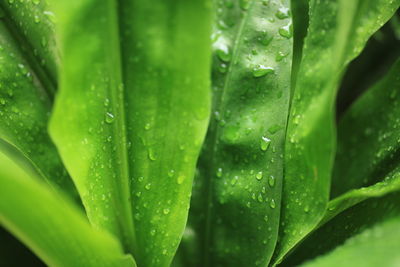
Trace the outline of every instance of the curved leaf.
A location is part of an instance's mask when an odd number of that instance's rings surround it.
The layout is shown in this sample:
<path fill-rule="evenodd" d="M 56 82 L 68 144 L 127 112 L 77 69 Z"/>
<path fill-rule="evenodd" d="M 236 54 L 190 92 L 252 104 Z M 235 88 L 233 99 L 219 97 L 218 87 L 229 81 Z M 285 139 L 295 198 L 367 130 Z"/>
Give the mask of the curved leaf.
<path fill-rule="evenodd" d="M 299 72 L 290 112 L 285 149 L 285 177 L 283 185 L 282 222 L 278 244 L 275 254 L 275 262 L 279 263 L 286 253 L 309 232 L 316 226 L 323 216 L 329 197 L 329 190 L 335 145 L 334 138 L 334 113 L 333 107 L 337 86 L 346 65 L 360 53 L 369 37 L 391 17 L 399 5 L 400 1 L 359 1 L 355 0 L 323 1 L 316 0 L 310 2 L 310 18 L 308 34 L 304 42 L 303 57 Z"/>
<path fill-rule="evenodd" d="M 378 193 L 374 196 L 370 194 L 368 199 L 345 210 L 334 217 L 312 233 L 301 243 L 298 246 L 288 258 L 283 261 L 282 266 L 297 266 L 306 260 L 310 260 L 331 250 L 343 244 L 345 240 L 358 234 L 364 230 L 386 220 L 400 216 L 400 194 L 397 187 L 397 191 L 389 193 L 380 197 Z M 331 209 L 331 212 L 335 212 L 336 209 Z"/>
<path fill-rule="evenodd" d="M 332 267 L 340 265 L 341 266 L 363 267 L 384 266 L 398 266 L 400 259 L 398 252 L 400 249 L 400 217 L 398 217 L 393 219 L 389 220 L 370 229 L 367 229 L 358 235 L 346 241 L 346 243 L 327 254 L 301 266 L 319 266 Z"/>
<path fill-rule="evenodd" d="M 356 188 L 370 185 L 377 182 L 394 169 L 398 167 L 398 156 L 400 152 L 400 146 L 398 132 L 400 125 L 400 60 L 398 60 L 384 79 L 383 79 L 358 99 L 349 109 L 343 117 L 338 126 L 338 150 L 336 158 L 332 187 L 332 196 L 337 196 L 349 190 Z"/>
<path fill-rule="evenodd" d="M 51 266 L 105 266 L 109 267 L 136 266 L 131 256 L 124 255 L 120 243 L 107 233 L 92 229 L 79 209 L 61 195 L 53 192 L 45 185 L 36 180 L 36 177 L 29 176 L 12 161 L 0 152 L 0 161 L 1 165 L 0 172 L 0 223 L 16 236 L 38 255 L 45 263 Z"/>
<path fill-rule="evenodd" d="M 50 127 L 51 133 L 83 199 L 90 221 L 97 227 L 105 228 L 122 240 L 126 249 L 134 254 L 139 266 L 167 266 L 171 261 L 180 240 L 186 222 L 193 176 L 195 165 L 207 126 L 210 105 L 208 68 L 210 60 L 209 35 L 209 5 L 204 0 L 136 1 L 107 1 L 101 4 L 94 0 L 54 1 L 57 12 L 62 54 L 60 89 Z"/>
<path fill-rule="evenodd" d="M 28 159 L 34 164 L 40 174 L 55 187 L 72 195 L 76 196 L 74 187 L 66 171 L 63 167 L 54 145 L 53 145 L 47 132 L 47 123 L 52 103 L 46 86 L 39 78 L 36 73 L 36 69 L 32 66 L 30 61 L 25 59 L 25 55 L 22 51 L 18 42 L 11 33 L 10 26 L 4 19 L 0 19 L 0 133 L 0 139 L 15 147 Z"/>
<path fill-rule="evenodd" d="M 292 34 L 289 1 L 248 1 L 229 3 L 218 1 L 213 36 L 213 87 L 214 117 L 211 123 L 199 164 L 199 173 L 194 191 L 193 206 L 190 222 L 182 249 L 190 253 L 184 260 L 198 266 L 251 266 L 266 265 L 269 261 L 276 243 L 279 220 L 280 200 L 283 169 L 282 155 L 290 92 L 290 79 L 292 48 Z M 198 256 L 190 256 L 198 249 Z"/>

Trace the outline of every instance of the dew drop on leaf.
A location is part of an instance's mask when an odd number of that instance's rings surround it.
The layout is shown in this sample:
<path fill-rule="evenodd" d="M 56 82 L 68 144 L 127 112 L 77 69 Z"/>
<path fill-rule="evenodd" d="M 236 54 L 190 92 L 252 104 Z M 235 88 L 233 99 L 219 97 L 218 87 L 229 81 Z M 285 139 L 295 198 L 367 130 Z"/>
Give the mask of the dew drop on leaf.
<path fill-rule="evenodd" d="M 284 19 L 289 17 L 289 8 L 283 7 L 279 8 L 279 9 L 276 14 L 275 14 L 278 19 Z"/>
<path fill-rule="evenodd" d="M 263 172 L 261 171 L 259 171 L 256 175 L 256 179 L 258 180 L 262 180 L 263 176 Z"/>
<path fill-rule="evenodd" d="M 271 142 L 271 141 L 272 140 L 267 137 L 263 136 L 262 138 L 261 136 L 260 147 L 262 151 L 264 151 L 268 150 L 269 147 Z"/>
<path fill-rule="evenodd" d="M 220 178 L 220 176 L 221 178 L 223 173 L 222 169 L 223 168 L 218 168 L 216 172 L 216 176 Z"/>
<path fill-rule="evenodd" d="M 270 206 L 273 210 L 276 206 L 276 204 L 274 199 L 271 199 L 270 202 Z"/>
<path fill-rule="evenodd" d="M 288 38 L 288 39 L 292 37 L 293 33 L 293 29 L 292 24 L 290 24 L 285 26 L 284 26 L 279 29 L 279 34 L 283 37 Z"/>
<path fill-rule="evenodd" d="M 268 184 L 271 186 L 269 187 L 273 187 L 275 184 L 275 177 L 272 175 L 271 175 L 268 180 Z"/>
<path fill-rule="evenodd" d="M 113 114 L 109 112 L 106 112 L 105 120 L 107 124 L 108 122 L 109 124 L 113 123 L 115 118 Z"/>
<path fill-rule="evenodd" d="M 274 69 L 271 67 L 267 67 L 263 65 L 256 65 L 258 66 L 254 67 L 252 71 L 253 77 L 261 77 L 274 72 Z"/>

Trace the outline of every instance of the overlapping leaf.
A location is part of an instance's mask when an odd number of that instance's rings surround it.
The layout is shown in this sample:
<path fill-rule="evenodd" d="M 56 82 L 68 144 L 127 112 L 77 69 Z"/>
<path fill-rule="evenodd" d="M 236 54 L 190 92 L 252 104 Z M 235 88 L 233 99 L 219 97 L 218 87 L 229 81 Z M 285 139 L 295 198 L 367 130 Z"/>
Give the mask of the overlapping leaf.
<path fill-rule="evenodd" d="M 279 263 L 286 253 L 292 249 L 296 243 L 315 227 L 321 219 L 325 211 L 329 196 L 330 178 L 332 169 L 335 146 L 334 111 L 333 106 L 337 87 L 344 69 L 349 62 L 360 53 L 369 37 L 391 17 L 399 5 L 399 1 L 322 1 L 316 0 L 310 2 L 310 19 L 308 33 L 304 43 L 303 56 L 292 102 L 285 146 L 285 177 L 283 187 L 283 197 L 280 237 L 275 255 L 275 262 Z"/>
<path fill-rule="evenodd" d="M 113 237 L 105 232 L 95 230 L 91 227 L 82 213 L 76 206 L 61 195 L 57 194 L 31 174 L 26 173 L 2 153 L 0 153 L 0 162 L 1 166 L 0 173 L 0 224 L 14 234 L 39 256 L 44 262 L 50 266 L 102 266 L 107 267 L 118 266 L 134 267 L 136 265 L 131 256 L 124 255 L 120 243 Z"/>
<path fill-rule="evenodd" d="M 60 89 L 51 123 L 51 133 L 83 199 L 90 221 L 97 227 L 107 229 L 122 240 L 126 249 L 132 253 L 140 266 L 166 266 L 170 263 L 181 238 L 186 220 L 195 165 L 208 122 L 210 101 L 208 68 L 210 63 L 209 32 L 209 2 L 201 0 L 182 1 L 107 1 L 101 5 L 95 0 L 54 2 L 57 12 L 62 54 L 62 67 L 60 71 Z"/>
<path fill-rule="evenodd" d="M 186 239 L 181 250 L 188 252 L 186 264 L 205 266 L 223 266 L 264 265 L 268 263 L 276 243 L 279 218 L 281 187 L 283 172 L 282 154 L 290 93 L 290 78 L 292 50 L 292 26 L 289 1 L 245 1 L 238 3 L 217 1 L 213 38 L 214 57 L 213 68 L 213 116 L 205 146 L 200 159 L 197 185 L 194 189 L 193 208 L 191 212 L 190 225 L 187 229 L 188 234 L 195 232 L 195 240 Z M 194 256 L 190 256 L 196 249 L 202 253 L 196 254 L 197 262 L 193 262 Z"/>
<path fill-rule="evenodd" d="M 32 162 L 44 178 L 57 188 L 76 196 L 74 188 L 70 179 L 61 162 L 56 150 L 47 133 L 47 123 L 52 103 L 52 95 L 55 89 L 51 79 L 43 70 L 46 66 L 51 67 L 46 62 L 51 61 L 50 55 L 42 57 L 49 59 L 41 63 L 41 55 L 47 53 L 50 46 L 47 42 L 51 38 L 44 34 L 41 38 L 46 41 L 46 46 L 39 45 L 37 57 L 32 54 L 32 48 L 25 34 L 29 33 L 42 32 L 41 26 L 44 21 L 37 23 L 33 22 L 35 16 L 44 20 L 43 8 L 32 3 L 16 3 L 1 1 L 0 8 L 0 125 L 0 138 L 20 151 Z M 8 14 L 20 14 L 13 17 Z M 21 13 L 27 14 L 23 19 Z M 35 41 L 32 45 L 38 45 Z"/>

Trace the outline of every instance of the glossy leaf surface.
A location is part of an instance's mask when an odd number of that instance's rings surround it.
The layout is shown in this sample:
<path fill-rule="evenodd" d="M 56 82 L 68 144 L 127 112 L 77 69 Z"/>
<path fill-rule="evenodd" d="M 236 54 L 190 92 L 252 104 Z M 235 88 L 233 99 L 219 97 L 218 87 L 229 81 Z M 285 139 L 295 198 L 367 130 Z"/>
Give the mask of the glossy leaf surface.
<path fill-rule="evenodd" d="M 90 221 L 97 227 L 107 229 L 122 240 L 126 250 L 132 253 L 140 266 L 166 266 L 170 263 L 181 238 L 186 220 L 195 165 L 208 122 L 210 103 L 208 70 L 210 62 L 209 35 L 210 27 L 208 2 L 199 0 L 187 1 L 119 1 L 108 1 L 101 5 L 92 0 L 76 1 L 54 2 L 57 12 L 63 59 L 60 80 L 60 89 L 51 123 L 51 133 L 83 199 Z"/>
<path fill-rule="evenodd" d="M 217 1 L 213 38 L 213 116 L 199 165 L 199 171 L 194 190 L 193 205 L 188 233 L 194 229 L 196 235 L 195 240 L 186 240 L 181 249 L 196 253 L 197 261 L 193 263 L 194 256 L 188 256 L 190 264 L 204 266 L 251 266 L 266 265 L 269 261 L 276 243 L 279 218 L 281 187 L 283 171 L 282 155 L 290 92 L 290 78 L 292 50 L 292 30 L 289 1 L 246 1 L 227 4 L 223 1 Z"/>
<path fill-rule="evenodd" d="M 304 42 L 303 56 L 298 75 L 289 118 L 285 150 L 285 175 L 283 187 L 283 195 L 280 237 L 275 254 L 275 262 L 279 263 L 286 253 L 290 251 L 293 246 L 318 224 L 325 211 L 329 196 L 330 179 L 335 148 L 334 109 L 334 99 L 340 78 L 347 64 L 360 53 L 369 37 L 391 17 L 399 5 L 399 1 L 330 1 L 317 1 L 310 1 L 310 13 L 308 34 Z"/>
<path fill-rule="evenodd" d="M 400 217 L 395 218 L 366 230 L 354 237 L 346 241 L 346 243 L 328 254 L 314 260 L 301 266 L 321 266 L 332 267 L 340 265 L 340 266 L 369 267 L 384 265 L 382 266 L 397 266 L 399 262 L 399 255 L 400 245 L 399 241 L 400 237 Z"/>
<path fill-rule="evenodd" d="M 71 181 L 61 162 L 56 150 L 47 133 L 47 123 L 52 104 L 51 97 L 51 91 L 54 89 L 49 88 L 47 83 L 43 83 L 41 77 L 37 75 L 38 66 L 27 57 L 23 49 L 21 42 L 15 35 L 15 23 L 3 17 L 0 20 L 0 138 L 4 141 L 18 149 L 22 153 L 33 163 L 44 179 L 48 181 L 56 188 L 75 196 L 75 191 Z M 3 12 L 2 5 L 0 5 L 0 12 Z"/>
<path fill-rule="evenodd" d="M 107 233 L 95 230 L 91 227 L 82 213 L 74 204 L 55 193 L 46 185 L 26 173 L 2 153 L 0 153 L 0 162 L 2 167 L 0 171 L 0 224 L 17 236 L 45 262 L 50 266 L 102 266 L 107 267 L 118 266 L 134 267 L 136 265 L 131 256 L 124 255 L 120 243 Z"/>

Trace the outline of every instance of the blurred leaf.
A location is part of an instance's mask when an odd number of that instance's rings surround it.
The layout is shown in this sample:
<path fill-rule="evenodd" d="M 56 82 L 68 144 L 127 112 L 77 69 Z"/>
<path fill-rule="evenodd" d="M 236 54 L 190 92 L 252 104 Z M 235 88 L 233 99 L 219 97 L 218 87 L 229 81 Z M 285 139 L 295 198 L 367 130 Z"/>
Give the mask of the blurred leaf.
<path fill-rule="evenodd" d="M 126 250 L 132 253 L 140 266 L 168 266 L 178 246 L 186 222 L 193 176 L 196 162 L 207 127 L 210 106 L 209 83 L 210 50 L 209 45 L 210 19 L 210 7 L 208 2 L 203 0 L 135 1 L 106 1 L 101 4 L 94 0 L 72 0 L 68 1 L 54 1 L 58 21 L 62 58 L 62 67 L 60 71 L 60 87 L 50 128 L 51 134 L 55 141 L 62 157 L 80 192 L 90 220 L 94 226 L 109 230 L 122 241 Z"/>
<path fill-rule="evenodd" d="M 339 266 L 364 267 L 385 266 L 392 267 L 399 266 L 400 262 L 400 257 L 398 252 L 400 251 L 400 216 L 392 219 L 368 229 L 346 241 L 346 243 L 327 254 L 301 266 L 315 266 L 334 267 Z"/>
<path fill-rule="evenodd" d="M 0 161 L 1 165 L 0 172 L 0 223 L 21 240 L 37 255 L 47 264 L 51 266 L 119 266 L 136 266 L 131 256 L 124 255 L 119 243 L 107 233 L 92 229 L 79 209 L 66 199 L 50 190 L 49 187 L 28 175 L 0 151 Z"/>
<path fill-rule="evenodd" d="M 398 161 L 400 150 L 400 145 L 398 133 L 398 129 L 400 126 L 400 60 L 398 60 L 387 75 L 379 82 L 358 99 L 349 109 L 343 117 L 338 126 L 338 150 L 336 158 L 332 187 L 332 196 L 335 197 L 349 190 L 364 186 L 368 186 L 377 182 L 394 169 L 400 166 Z"/>

